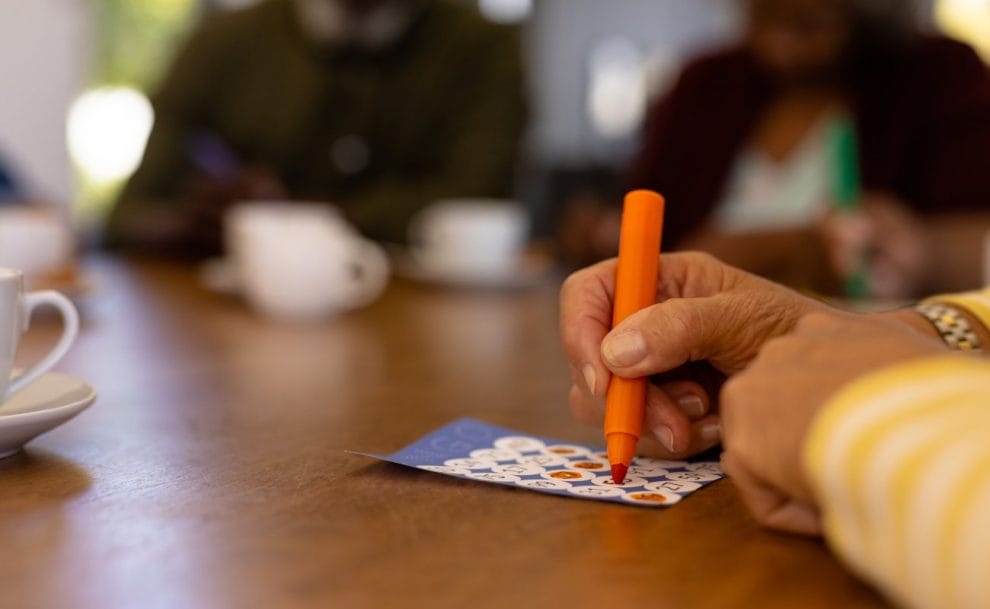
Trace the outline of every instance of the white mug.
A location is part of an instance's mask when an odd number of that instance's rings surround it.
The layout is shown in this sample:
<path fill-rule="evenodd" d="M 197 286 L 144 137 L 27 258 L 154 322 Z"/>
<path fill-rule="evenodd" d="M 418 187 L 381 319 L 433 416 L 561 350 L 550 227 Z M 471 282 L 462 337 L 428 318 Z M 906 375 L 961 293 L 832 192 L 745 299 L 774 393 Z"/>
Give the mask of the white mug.
<path fill-rule="evenodd" d="M 454 275 L 496 275 L 514 272 L 518 269 L 519 257 L 529 231 L 529 220 L 525 211 L 520 205 L 512 201 L 489 199 L 449 199 L 439 201 L 419 213 L 411 223 L 410 238 L 415 247 L 414 252 L 417 262 L 432 271 Z"/>
<path fill-rule="evenodd" d="M 0 268 L 0 401 L 5 401 L 50 369 L 63 357 L 77 336 L 79 324 L 77 311 L 71 302 L 61 294 L 52 290 L 24 293 L 22 272 L 12 269 Z M 27 330 L 32 312 L 38 307 L 49 304 L 59 311 L 63 319 L 63 327 L 61 336 L 54 347 L 44 357 L 15 378 L 11 376 L 20 335 Z"/>
<path fill-rule="evenodd" d="M 27 206 L 14 205 L 0 208 L 0 266 L 19 269 L 28 276 L 53 271 L 65 265 L 71 260 L 74 244 L 69 226 L 56 215 L 47 211 Z"/>
<path fill-rule="evenodd" d="M 332 207 L 323 205 L 277 202 L 248 202 L 233 208 L 225 219 L 225 236 L 228 253 L 232 258 L 240 284 L 252 305 L 266 315 L 281 319 L 316 319 L 369 304 L 383 292 L 389 277 L 389 264 L 382 247 L 360 236 Z"/>

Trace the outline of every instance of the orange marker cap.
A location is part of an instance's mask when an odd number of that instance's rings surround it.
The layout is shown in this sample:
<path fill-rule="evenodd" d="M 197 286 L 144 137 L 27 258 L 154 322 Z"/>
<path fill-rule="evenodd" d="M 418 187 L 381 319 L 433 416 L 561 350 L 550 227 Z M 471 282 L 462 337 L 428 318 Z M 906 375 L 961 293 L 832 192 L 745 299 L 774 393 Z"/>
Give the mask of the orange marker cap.
<path fill-rule="evenodd" d="M 635 190 L 626 195 L 623 209 L 614 301 L 612 327 L 616 326 L 632 314 L 655 303 L 659 272 L 659 259 L 665 202 L 662 196 L 650 190 Z M 641 432 L 645 409 L 646 391 L 646 378 L 628 379 L 612 376 L 607 393 L 604 429 L 609 460 L 616 483 L 620 483 L 633 459 Z"/>

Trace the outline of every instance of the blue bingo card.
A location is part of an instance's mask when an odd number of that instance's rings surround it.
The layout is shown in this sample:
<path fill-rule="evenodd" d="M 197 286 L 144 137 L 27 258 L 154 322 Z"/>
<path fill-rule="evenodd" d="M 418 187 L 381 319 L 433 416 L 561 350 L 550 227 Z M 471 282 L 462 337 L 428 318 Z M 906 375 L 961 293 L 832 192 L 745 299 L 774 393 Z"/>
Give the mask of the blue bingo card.
<path fill-rule="evenodd" d="M 724 475 L 716 462 L 686 462 L 637 457 L 629 468 L 626 480 L 619 486 L 612 481 L 606 454 L 601 447 L 565 443 L 549 438 L 529 435 L 464 417 L 447 425 L 390 455 L 359 453 L 371 457 L 428 471 L 472 480 L 522 488 L 550 494 L 652 507 L 669 506 Z"/>

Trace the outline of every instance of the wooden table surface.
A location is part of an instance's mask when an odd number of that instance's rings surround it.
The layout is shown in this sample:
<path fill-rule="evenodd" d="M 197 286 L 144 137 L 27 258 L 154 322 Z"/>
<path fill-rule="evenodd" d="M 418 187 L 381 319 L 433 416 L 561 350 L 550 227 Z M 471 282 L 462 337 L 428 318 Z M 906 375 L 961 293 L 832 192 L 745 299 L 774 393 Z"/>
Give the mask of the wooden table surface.
<path fill-rule="evenodd" d="M 314 326 L 280 326 L 255 317 L 239 302 L 200 289 L 193 269 L 175 265 L 107 259 L 90 263 L 96 287 L 84 302 L 84 326 L 79 341 L 59 369 L 87 379 L 101 394 L 93 407 L 68 424 L 34 441 L 19 455 L 0 461 L 0 608 L 147 608 L 576 607 L 763 608 L 884 606 L 878 596 L 847 573 L 820 542 L 764 532 L 748 517 L 728 481 L 718 482 L 665 511 L 569 499 L 448 478 L 348 454 L 346 449 L 391 452 L 461 415 L 567 440 L 595 442 L 599 433 L 569 421 L 566 405 L 568 378 L 556 330 L 556 286 L 507 293 L 450 291 L 398 282 L 373 307 Z M 39 352 L 58 330 L 54 321 L 41 321 L 25 340 L 22 357 Z"/>

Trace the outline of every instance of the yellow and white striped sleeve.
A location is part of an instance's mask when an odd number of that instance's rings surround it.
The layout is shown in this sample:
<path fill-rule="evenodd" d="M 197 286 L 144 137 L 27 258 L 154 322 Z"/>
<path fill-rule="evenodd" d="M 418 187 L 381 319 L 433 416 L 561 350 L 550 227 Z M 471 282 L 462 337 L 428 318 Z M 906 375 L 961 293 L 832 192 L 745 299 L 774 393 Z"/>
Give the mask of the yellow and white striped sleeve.
<path fill-rule="evenodd" d="M 990 608 L 990 360 L 966 355 L 949 355 L 897 365 L 861 378 L 840 391 L 816 418 L 805 446 L 804 463 L 822 509 L 825 536 L 835 552 L 856 571 L 904 607 L 931 609 Z"/>
<path fill-rule="evenodd" d="M 924 302 L 940 302 L 955 305 L 964 308 L 982 322 L 990 330 L 990 286 L 983 290 L 958 294 L 950 294 L 935 296 L 925 300 Z M 985 346 L 989 351 L 990 347 Z"/>

